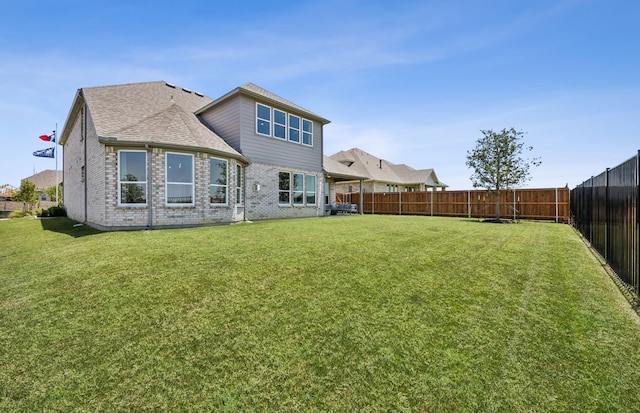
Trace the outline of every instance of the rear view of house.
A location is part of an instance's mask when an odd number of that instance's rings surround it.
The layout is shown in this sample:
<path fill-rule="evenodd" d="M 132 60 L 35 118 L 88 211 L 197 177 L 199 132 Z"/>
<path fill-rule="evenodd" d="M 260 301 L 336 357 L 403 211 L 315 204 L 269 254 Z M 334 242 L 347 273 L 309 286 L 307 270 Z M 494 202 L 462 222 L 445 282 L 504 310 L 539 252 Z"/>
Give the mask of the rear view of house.
<path fill-rule="evenodd" d="M 322 150 L 323 128 L 329 121 L 293 103 L 250 83 L 237 88 L 216 100 L 199 93 L 160 81 L 78 89 L 59 142 L 64 146 L 63 178 L 65 206 L 70 217 L 101 229 L 122 229 L 204 225 L 248 220 L 315 216 L 323 214 L 323 198 L 324 178 Z"/>

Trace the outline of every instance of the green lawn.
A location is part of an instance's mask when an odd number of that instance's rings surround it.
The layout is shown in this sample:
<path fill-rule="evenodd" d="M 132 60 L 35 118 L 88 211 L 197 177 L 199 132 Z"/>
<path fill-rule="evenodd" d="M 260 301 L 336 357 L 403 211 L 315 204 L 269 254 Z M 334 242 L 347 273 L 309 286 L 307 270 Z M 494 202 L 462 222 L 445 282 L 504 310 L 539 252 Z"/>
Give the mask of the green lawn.
<path fill-rule="evenodd" d="M 574 231 L 568 225 L 526 222 L 510 225 L 485 224 L 465 219 L 397 216 L 348 216 L 340 217 L 286 220 L 193 229 L 100 233 L 62 218 L 0 221 L 0 411 L 270 411 L 581 412 L 632 412 L 640 410 L 640 321 L 623 296 Z"/>

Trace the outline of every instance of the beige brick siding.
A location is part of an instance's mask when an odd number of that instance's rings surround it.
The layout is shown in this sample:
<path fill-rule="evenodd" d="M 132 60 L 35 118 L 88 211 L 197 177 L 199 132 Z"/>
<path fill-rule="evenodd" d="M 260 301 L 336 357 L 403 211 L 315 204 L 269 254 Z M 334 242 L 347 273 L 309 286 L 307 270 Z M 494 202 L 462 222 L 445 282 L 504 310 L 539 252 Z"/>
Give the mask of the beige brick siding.
<path fill-rule="evenodd" d="M 261 163 L 253 163 L 246 169 L 246 196 L 247 220 L 255 220 L 285 218 L 313 217 L 323 215 L 324 211 L 323 206 L 324 195 L 322 190 L 324 186 L 324 177 L 322 171 L 311 171 Z M 279 172 L 303 173 L 316 176 L 316 205 L 300 206 L 282 206 L 278 205 L 279 182 Z"/>
<path fill-rule="evenodd" d="M 82 179 L 82 169 L 84 165 L 84 150 L 82 136 L 82 111 L 73 122 L 72 129 L 67 141 L 64 146 L 63 171 L 63 180 L 64 204 L 68 216 L 73 219 L 81 222 L 85 220 L 84 211 L 84 182 Z"/>

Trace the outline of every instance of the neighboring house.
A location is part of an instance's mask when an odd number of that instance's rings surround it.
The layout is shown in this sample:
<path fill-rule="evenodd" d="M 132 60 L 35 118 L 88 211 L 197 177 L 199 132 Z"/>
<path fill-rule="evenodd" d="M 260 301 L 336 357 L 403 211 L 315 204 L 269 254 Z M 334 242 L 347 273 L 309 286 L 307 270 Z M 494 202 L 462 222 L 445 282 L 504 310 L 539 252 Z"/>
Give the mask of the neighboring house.
<path fill-rule="evenodd" d="M 324 214 L 325 172 L 323 168 L 323 126 L 330 121 L 251 83 L 245 84 L 214 100 L 201 94 L 160 81 L 100 87 L 82 88 L 77 91 L 59 141 L 64 147 L 63 170 L 65 206 L 69 217 L 101 229 L 122 229 L 202 225 L 264 219 L 319 216 Z"/>
<path fill-rule="evenodd" d="M 339 193 L 364 192 L 406 192 L 425 191 L 429 189 L 435 190 L 438 188 L 445 189 L 447 185 L 439 181 L 433 169 L 415 169 L 403 164 L 397 165 L 356 148 L 345 151 L 341 151 L 328 157 L 347 168 L 352 174 L 367 177 L 364 181 L 344 181 L 336 184 L 335 190 Z"/>
<path fill-rule="evenodd" d="M 62 183 L 62 171 L 50 170 L 45 170 L 35 174 L 26 178 L 22 179 L 22 181 L 27 181 L 31 182 L 36 185 L 36 190 L 38 193 L 38 201 L 53 201 L 45 192 L 48 188 L 53 187 L 57 184 Z"/>
<path fill-rule="evenodd" d="M 19 189 L 9 184 L 3 184 L 1 185 L 0 186 L 0 201 L 11 201 L 13 196 L 13 192 Z"/>

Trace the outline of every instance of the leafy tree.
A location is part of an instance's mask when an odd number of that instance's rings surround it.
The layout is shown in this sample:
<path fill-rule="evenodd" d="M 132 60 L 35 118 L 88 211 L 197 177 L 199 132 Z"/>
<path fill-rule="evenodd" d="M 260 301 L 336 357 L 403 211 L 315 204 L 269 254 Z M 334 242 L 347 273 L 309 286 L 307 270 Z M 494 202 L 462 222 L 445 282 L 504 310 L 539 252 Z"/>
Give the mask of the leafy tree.
<path fill-rule="evenodd" d="M 53 200 L 58 201 L 59 206 L 60 205 L 63 198 L 63 190 L 62 185 L 58 184 L 57 187 L 55 185 L 47 188 L 45 189 L 45 193 L 49 198 Z M 56 197 L 56 189 L 58 195 L 59 201 Z"/>
<path fill-rule="evenodd" d="M 530 166 L 538 166 L 541 162 L 539 158 L 526 159 L 522 157 L 523 151 L 532 151 L 532 146 L 525 147 L 522 136 L 526 133 L 510 128 L 497 133 L 492 130 L 481 130 L 483 136 L 477 140 L 475 149 L 467 152 L 466 165 L 474 170 L 471 180 L 474 187 L 485 188 L 496 197 L 496 220 L 500 220 L 500 191 L 513 188 L 527 182 L 530 178 Z"/>
<path fill-rule="evenodd" d="M 28 180 L 22 180 L 20 187 L 15 193 L 14 191 L 13 199 L 24 203 L 28 206 L 28 210 L 32 208 L 30 207 L 38 201 L 38 194 L 36 190 L 36 185 Z"/>

